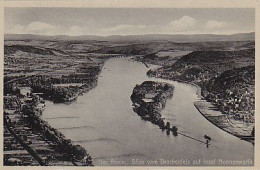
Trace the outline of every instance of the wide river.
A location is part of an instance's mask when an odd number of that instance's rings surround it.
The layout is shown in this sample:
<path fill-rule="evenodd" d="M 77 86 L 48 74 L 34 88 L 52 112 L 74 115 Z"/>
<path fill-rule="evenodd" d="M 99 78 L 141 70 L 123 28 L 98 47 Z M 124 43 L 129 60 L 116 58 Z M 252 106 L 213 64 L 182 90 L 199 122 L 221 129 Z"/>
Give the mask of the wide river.
<path fill-rule="evenodd" d="M 148 78 L 145 73 L 150 69 L 143 64 L 132 60 L 128 58 L 112 58 L 106 62 L 100 75 L 98 81 L 98 85 L 93 89 L 70 104 L 57 104 L 47 101 L 43 117 L 50 125 L 59 130 L 68 138 L 84 147 L 92 157 L 94 165 L 100 166 L 107 165 L 133 165 L 147 165 L 147 161 L 155 161 L 153 165 L 165 166 L 184 165 L 194 166 L 199 165 L 209 165 L 204 160 L 211 160 L 213 165 L 224 165 L 218 159 L 227 160 L 241 161 L 249 159 L 253 161 L 254 157 L 254 146 L 250 143 L 239 139 L 225 132 L 212 124 L 201 115 L 194 106 L 194 101 L 199 100 L 196 94 L 197 89 L 193 86 L 178 82 L 152 78 Z M 176 138 L 172 135 L 168 136 L 155 125 L 141 119 L 133 110 L 130 98 L 133 89 L 136 84 L 140 84 L 146 80 L 164 81 L 174 85 L 175 89 L 173 98 L 167 101 L 166 107 L 162 112 L 163 117 L 173 125 L 177 126 L 180 132 L 193 138 L 204 141 L 205 134 L 212 138 L 211 145 L 207 148 L 205 144 L 179 134 Z M 140 159 L 139 163 L 135 164 L 132 159 Z"/>

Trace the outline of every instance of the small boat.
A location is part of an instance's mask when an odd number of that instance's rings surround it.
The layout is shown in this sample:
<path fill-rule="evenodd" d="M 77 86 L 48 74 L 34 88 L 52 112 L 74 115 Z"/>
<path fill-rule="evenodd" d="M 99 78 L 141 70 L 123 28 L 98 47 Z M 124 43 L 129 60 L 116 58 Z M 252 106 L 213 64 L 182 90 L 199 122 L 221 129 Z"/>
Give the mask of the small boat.
<path fill-rule="evenodd" d="M 204 135 L 204 138 L 209 141 L 211 140 L 211 137 L 210 137 L 206 135 Z"/>

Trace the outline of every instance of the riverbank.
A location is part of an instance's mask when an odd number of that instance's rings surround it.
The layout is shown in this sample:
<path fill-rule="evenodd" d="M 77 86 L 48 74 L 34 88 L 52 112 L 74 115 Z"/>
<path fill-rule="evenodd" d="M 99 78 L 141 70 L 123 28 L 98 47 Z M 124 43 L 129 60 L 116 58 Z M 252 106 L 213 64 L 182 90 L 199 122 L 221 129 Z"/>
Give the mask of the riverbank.
<path fill-rule="evenodd" d="M 19 130 L 28 129 L 28 134 L 34 136 L 30 139 L 35 143 L 43 143 L 42 150 L 48 157 L 52 157 L 53 161 L 43 158 L 40 165 L 85 166 L 92 166 L 92 158 L 80 144 L 74 144 L 71 139 L 67 139 L 61 132 L 49 125 L 49 121 L 44 121 L 41 114 L 44 109 L 44 100 L 49 100 L 55 103 L 64 103 L 69 104 L 75 100 L 81 95 L 88 92 L 97 86 L 97 81 L 105 63 L 110 57 L 104 57 L 92 58 L 87 60 L 82 57 L 77 59 L 77 61 L 73 60 L 72 63 L 68 61 L 64 67 L 54 68 L 48 68 L 48 70 L 35 75 L 36 76 L 30 76 L 19 79 L 12 79 L 16 82 L 12 84 L 5 82 L 5 99 L 9 99 L 4 104 L 7 118 L 13 123 L 8 124 L 8 125 L 17 127 L 18 137 L 20 134 Z M 20 159 L 19 165 L 28 165 L 33 164 L 33 161 L 22 162 L 24 159 L 22 155 L 17 157 L 18 150 L 5 156 L 5 164 L 8 165 L 8 160 L 14 158 Z M 34 102 L 31 101 L 41 99 L 42 103 Z M 21 124 L 16 125 L 17 120 L 13 120 L 14 116 Z M 74 71 L 72 72 L 67 72 L 68 67 Z M 4 134 L 11 134 L 7 129 Z M 9 100 L 11 96 L 15 100 Z M 24 135 L 23 130 L 20 135 Z M 49 147 L 51 147 L 51 152 L 49 152 Z M 33 99 L 30 95 L 34 95 Z M 9 145 L 8 141 L 5 145 Z M 39 155 L 37 151 L 35 155 Z M 22 137 L 21 141 L 25 140 Z M 78 158 L 77 155 L 81 155 Z"/>
<path fill-rule="evenodd" d="M 194 105 L 199 112 L 209 121 L 216 126 L 224 131 L 228 132 L 228 133 L 237 137 L 241 139 L 249 142 L 253 144 L 254 144 L 254 137 L 252 137 L 252 131 L 254 127 L 254 123 L 247 123 L 239 120 L 235 120 L 232 116 L 228 117 L 228 115 L 224 114 L 220 111 L 218 109 L 214 104 L 214 103 L 206 101 L 202 95 L 201 94 L 201 87 L 198 85 L 194 83 L 186 81 L 180 80 L 175 80 L 179 82 L 188 84 L 193 86 L 197 88 L 197 93 L 196 91 L 197 96 L 201 99 L 198 101 L 194 102 Z"/>
<path fill-rule="evenodd" d="M 208 120 L 216 126 L 225 131 L 241 139 L 245 140 L 254 144 L 254 139 L 252 136 L 252 130 L 254 126 L 254 125 L 236 120 L 231 117 L 228 117 L 228 115 L 223 114 L 219 111 L 217 109 L 213 104 L 204 100 L 202 100 L 194 102 L 194 105 L 201 114 Z"/>
<path fill-rule="evenodd" d="M 43 121 L 41 112 L 45 109 L 44 100 L 49 100 L 55 103 L 70 103 L 75 100 L 81 95 L 89 91 L 97 86 L 97 80 L 106 60 L 113 56 L 104 56 L 100 55 L 91 57 L 72 55 L 64 56 L 59 54 L 55 55 L 48 55 L 24 53 L 23 52 L 17 53 L 16 52 L 12 55 L 6 54 L 5 58 L 16 59 L 16 63 L 10 62 L 5 62 L 5 68 L 12 68 L 13 72 L 18 72 L 17 76 L 5 69 L 4 86 L 4 109 L 5 117 L 8 121 L 6 125 L 16 130 L 12 133 L 5 127 L 4 133 L 7 137 L 5 140 L 6 154 L 4 155 L 5 165 L 14 164 L 9 161 L 16 157 L 17 165 L 30 165 L 34 164 L 43 165 L 57 165 L 68 166 L 66 165 L 92 166 L 92 162 L 91 157 L 81 145 L 76 145 L 68 139 L 56 129 L 49 125 L 47 121 Z M 27 144 L 29 148 L 36 151 L 34 155 L 40 155 L 38 160 L 31 161 L 24 158 L 31 154 L 24 149 L 28 142 L 23 136 L 30 136 L 31 144 Z M 24 64 L 30 72 L 20 72 L 18 68 L 25 68 Z M 17 139 L 12 134 L 15 134 L 22 139 L 17 144 Z M 22 147 L 24 151 L 22 155 L 19 154 Z M 40 97 L 44 99 L 39 102 Z M 15 143 L 13 147 L 12 145 L 13 140 Z M 39 153 L 36 149 L 40 148 Z"/>
<path fill-rule="evenodd" d="M 33 164 L 44 166 L 92 166 L 92 159 L 90 155 L 88 155 L 85 149 L 79 145 L 74 144 L 61 133 L 56 129 L 50 126 L 47 122 L 42 120 L 41 115 L 44 109 L 45 105 L 43 100 L 36 95 L 31 93 L 27 96 L 22 97 L 10 96 L 5 99 L 5 104 L 8 104 L 9 108 L 5 107 L 4 112 L 4 125 L 5 129 L 4 138 L 6 142 L 11 135 L 13 143 L 8 142 L 4 143 L 4 165 L 29 165 Z M 23 152 L 19 152 L 21 146 L 25 151 Z M 31 159 L 26 159 L 27 155 L 31 155 Z"/>
<path fill-rule="evenodd" d="M 174 79 L 170 77 L 166 74 L 166 75 L 162 74 L 159 76 L 156 75 L 158 74 L 154 74 L 154 71 L 148 71 L 147 74 L 149 76 L 158 77 L 163 79 L 177 81 L 179 82 L 188 84 L 193 86 L 197 88 L 197 93 L 196 91 L 197 96 L 202 100 L 194 102 L 194 105 L 199 112 L 209 121 L 216 126 L 225 131 L 243 140 L 245 140 L 249 142 L 254 144 L 254 136 L 252 136 L 252 132 L 254 127 L 254 123 L 246 123 L 243 121 L 234 119 L 234 115 L 228 116 L 227 114 L 223 114 L 214 104 L 213 102 L 209 102 L 205 100 L 202 94 L 202 91 L 200 86 L 195 83 L 178 79 L 178 78 Z"/>
<path fill-rule="evenodd" d="M 254 144 L 254 137 L 252 137 L 252 131 L 254 127 L 254 124 L 250 123 L 246 123 L 239 120 L 236 120 L 231 117 L 227 117 L 229 116 L 222 113 L 221 113 L 215 105 L 211 102 L 206 101 L 202 95 L 201 94 L 201 87 L 194 83 L 180 80 L 175 80 L 179 82 L 188 84 L 193 86 L 197 88 L 197 93 L 196 91 L 197 96 L 201 99 L 198 101 L 194 102 L 194 105 L 199 112 L 209 121 L 216 126 L 224 131 L 228 132 L 228 133 L 241 139 L 249 142 L 253 144 Z"/>

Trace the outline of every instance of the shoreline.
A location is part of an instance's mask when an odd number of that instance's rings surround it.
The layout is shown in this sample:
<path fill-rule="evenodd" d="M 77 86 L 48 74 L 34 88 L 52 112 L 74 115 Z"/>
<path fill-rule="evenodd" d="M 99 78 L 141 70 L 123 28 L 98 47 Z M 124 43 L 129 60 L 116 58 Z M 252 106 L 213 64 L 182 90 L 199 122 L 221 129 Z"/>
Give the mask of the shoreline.
<path fill-rule="evenodd" d="M 29 141 L 32 141 L 32 145 L 28 144 L 28 141 L 22 138 L 17 142 L 23 146 L 27 145 L 30 151 L 32 151 L 28 154 L 39 159 L 37 161 L 39 165 L 47 166 L 57 165 L 68 166 L 94 166 L 92 162 L 92 158 L 87 152 L 87 148 L 82 147 L 80 144 L 74 144 L 70 139 L 65 137 L 60 131 L 54 128 L 48 124 L 48 121 L 43 120 L 42 115 L 45 106 L 39 110 L 34 104 L 26 104 L 26 100 L 30 101 L 35 99 L 28 100 L 28 98 L 32 98 L 32 96 L 27 97 L 29 93 L 22 97 L 22 102 L 20 99 L 15 102 L 20 103 L 13 108 L 9 119 L 9 113 L 6 115 L 8 120 L 8 125 L 6 122 L 6 126 L 12 126 L 18 129 L 28 129 L 26 133 L 31 136 Z M 74 96 L 67 100 L 63 100 L 63 99 L 59 102 L 56 101 L 51 98 L 46 97 L 44 92 L 40 92 L 36 91 L 36 93 L 30 91 L 30 94 L 35 95 L 37 99 L 36 106 L 41 99 L 44 104 L 46 99 L 54 103 L 66 103 L 70 104 L 71 103 L 79 97 L 77 96 L 83 95 L 91 90 L 97 86 L 98 82 L 98 78 L 103 69 L 105 62 L 109 59 L 106 59 L 97 65 L 100 67 L 93 79 L 94 80 L 83 83 L 81 87 L 74 87 L 69 90 Z M 19 156 L 13 155 L 14 159 L 15 158 L 23 160 L 23 156 Z M 53 154 L 55 159 L 48 164 L 49 159 L 48 158 L 53 156 Z M 7 164 L 8 159 L 13 157 L 12 155 L 6 157 L 5 161 Z M 15 136 L 24 136 L 24 130 L 20 135 L 20 132 Z M 42 149 L 38 152 L 36 151 L 39 146 Z M 22 105 L 26 105 L 26 109 L 24 111 Z M 22 123 L 16 124 L 17 121 L 27 123 Z M 11 95 L 15 97 L 22 94 Z M 42 152 L 46 152 L 46 155 L 42 155 Z M 8 108 L 4 108 L 4 110 L 8 111 Z M 34 89 L 29 85 L 32 91 Z M 38 144 L 37 140 L 38 141 L 43 144 Z M 36 152 L 32 152 L 33 149 Z M 58 157 L 55 155 L 59 155 Z M 73 157 L 70 155 L 74 155 Z M 49 157 L 46 159 L 45 157 Z M 23 161 L 21 162 L 23 165 Z M 43 98 L 39 97 L 42 96 Z"/>
<path fill-rule="evenodd" d="M 162 79 L 174 81 L 190 85 L 196 87 L 197 91 L 196 94 L 200 100 L 193 103 L 195 107 L 203 117 L 204 117 L 211 123 L 215 126 L 224 131 L 242 140 L 244 140 L 253 144 L 254 146 L 254 137 L 251 136 L 251 133 L 252 129 L 250 129 L 250 133 L 248 128 L 246 133 L 242 128 L 246 128 L 246 126 L 239 127 L 239 123 L 241 123 L 241 121 L 239 122 L 233 119 L 230 119 L 225 115 L 219 111 L 220 110 L 215 111 L 219 113 L 218 117 L 214 116 L 209 112 L 213 111 L 205 104 L 203 106 L 208 108 L 203 110 L 201 109 L 203 108 L 199 108 L 198 103 L 199 102 L 203 101 L 206 102 L 214 107 L 214 104 L 211 102 L 206 101 L 201 94 L 201 87 L 198 85 L 197 84 L 181 80 L 173 80 L 169 78 L 163 77 L 159 77 L 157 78 L 162 78 Z M 226 123 L 218 121 L 216 120 L 220 120 L 221 117 L 226 117 L 227 121 Z M 156 76 L 153 76 L 149 75 L 149 76 L 153 77 L 157 77 Z M 235 122 L 236 123 L 232 123 L 231 120 Z"/>
<path fill-rule="evenodd" d="M 4 107 L 4 111 L 10 112 L 6 114 L 5 118 L 9 119 L 4 126 L 13 127 L 17 133 L 10 133 L 14 137 L 17 142 L 17 146 L 11 147 L 5 146 L 6 150 L 4 152 L 15 151 L 19 144 L 27 150 L 28 154 L 32 156 L 37 163 L 42 166 L 53 166 L 57 165 L 64 166 L 93 166 L 92 159 L 90 155 L 88 154 L 87 149 L 78 144 L 74 144 L 71 140 L 67 138 L 58 130 L 49 125 L 47 121 L 43 120 L 41 116 L 45 107 L 45 101 L 47 98 L 44 97 L 45 93 L 42 93 L 44 100 L 36 93 L 30 92 L 30 96 L 26 95 L 21 98 L 14 101 L 17 105 L 10 109 Z M 101 72 L 104 65 L 105 61 L 99 64 L 99 70 L 92 81 L 85 82 L 81 87 L 75 87 L 70 89 L 70 93 L 74 95 L 70 99 L 69 97 L 67 101 L 62 99 L 60 103 L 70 103 L 77 99 L 78 96 L 88 92 L 97 86 L 97 80 Z M 5 164 L 9 164 L 9 158 L 14 158 L 18 160 L 22 165 L 27 165 L 27 163 L 24 159 L 22 155 L 17 155 L 15 154 L 7 155 L 4 154 L 4 158 Z M 19 91 L 19 94 L 12 95 L 11 97 L 17 98 L 17 96 L 22 95 Z M 39 111 L 37 107 L 39 103 L 44 106 L 42 106 Z M 54 103 L 57 102 L 54 100 L 48 100 Z M 28 141 L 26 137 L 24 140 L 24 136 L 28 136 Z M 33 91 L 32 87 L 28 85 L 32 90 Z M 25 109 L 21 106 L 26 106 Z M 35 97 L 31 96 L 32 93 Z M 30 103 L 26 103 L 27 100 Z M 28 129 L 25 131 L 22 129 Z M 37 100 L 34 102 L 35 98 Z M 41 99 L 43 103 L 40 102 Z"/>
<path fill-rule="evenodd" d="M 36 159 L 38 163 L 42 166 L 51 166 L 55 165 L 70 166 L 93 166 L 91 157 L 83 147 L 79 145 L 74 144 L 71 140 L 66 138 L 62 133 L 48 124 L 48 122 L 43 120 L 41 116 L 45 106 L 40 110 L 37 110 L 37 106 L 42 104 L 40 98 L 34 95 L 32 105 L 28 104 L 23 105 L 23 107 L 18 106 L 17 108 L 9 110 L 5 109 L 4 113 L 4 117 L 5 123 L 4 125 L 12 135 L 15 139 L 32 157 Z M 9 164 L 9 157 L 11 158 L 22 159 L 21 161 L 22 165 L 27 163 L 23 161 L 23 156 L 10 155 L 6 157 L 4 156 L 6 164 Z M 13 150 L 13 149 L 6 145 L 4 152 Z M 25 97 L 22 102 L 20 99 L 21 105 L 25 103 L 26 99 L 27 100 L 31 98 Z M 16 147 L 15 145 L 14 151 Z"/>
<path fill-rule="evenodd" d="M 244 140 L 253 144 L 254 144 L 254 141 L 250 134 L 251 134 L 251 130 L 246 131 L 243 129 L 241 128 L 245 128 L 245 126 L 241 127 L 239 127 L 239 124 L 233 123 L 230 120 L 227 116 L 227 115 L 222 114 L 220 111 L 216 111 L 220 113 L 219 115 L 214 115 L 209 113 L 213 110 L 209 109 L 209 106 L 213 104 L 205 100 L 200 100 L 202 101 L 198 101 L 194 102 L 194 105 L 199 112 L 204 117 L 211 123 L 222 130 L 242 140 Z M 206 107 L 206 109 L 204 108 L 202 107 Z M 244 135 L 241 134 L 245 133 L 244 134 Z M 206 101 L 206 105 L 205 103 Z"/>

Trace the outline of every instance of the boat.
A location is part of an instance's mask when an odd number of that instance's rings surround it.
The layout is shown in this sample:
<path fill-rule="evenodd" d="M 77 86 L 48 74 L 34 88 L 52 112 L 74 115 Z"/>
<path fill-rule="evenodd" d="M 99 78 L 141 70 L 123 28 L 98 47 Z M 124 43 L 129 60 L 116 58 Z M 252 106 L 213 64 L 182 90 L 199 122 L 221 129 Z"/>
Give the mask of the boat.
<path fill-rule="evenodd" d="M 210 137 L 206 135 L 204 135 L 204 138 L 209 141 L 211 140 L 211 137 Z"/>

